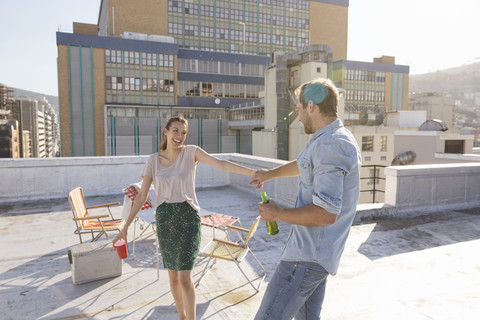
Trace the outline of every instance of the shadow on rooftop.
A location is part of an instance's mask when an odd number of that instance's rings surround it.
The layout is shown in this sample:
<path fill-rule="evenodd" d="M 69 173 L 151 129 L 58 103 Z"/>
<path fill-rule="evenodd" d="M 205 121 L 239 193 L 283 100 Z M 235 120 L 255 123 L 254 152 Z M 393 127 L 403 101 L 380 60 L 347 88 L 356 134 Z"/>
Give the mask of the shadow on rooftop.
<path fill-rule="evenodd" d="M 436 212 L 432 214 L 417 216 L 388 217 L 375 219 L 361 224 L 368 224 L 375 223 L 375 227 L 370 234 L 367 241 L 361 244 L 358 251 L 368 257 L 369 259 L 374 260 L 399 254 L 424 250 L 436 247 L 468 241 L 476 240 L 480 238 L 480 208 L 464 210 Z M 460 231 L 459 226 L 462 227 Z"/>
<path fill-rule="evenodd" d="M 67 196 L 64 198 L 60 198 L 29 201 L 10 203 L 4 203 L 0 204 L 0 215 L 4 217 L 15 216 L 20 216 L 32 214 L 53 213 L 63 212 L 67 211 L 70 212 L 69 219 L 72 215 Z M 106 201 L 111 202 L 120 202 L 120 207 L 123 202 L 121 195 L 111 195 L 107 196 L 92 196 L 85 199 L 87 206 L 92 206 L 106 203 Z M 116 207 L 111 207 L 115 210 Z"/>

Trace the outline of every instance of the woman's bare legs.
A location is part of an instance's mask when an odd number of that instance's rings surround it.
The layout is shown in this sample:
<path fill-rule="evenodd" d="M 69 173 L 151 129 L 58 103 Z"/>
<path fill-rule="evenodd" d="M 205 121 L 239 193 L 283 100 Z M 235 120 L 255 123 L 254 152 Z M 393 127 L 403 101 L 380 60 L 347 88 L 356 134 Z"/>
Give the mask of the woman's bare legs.
<path fill-rule="evenodd" d="M 179 320 L 196 320 L 196 301 L 195 290 L 192 277 L 192 270 L 188 270 L 176 271 L 168 269 L 170 284 L 171 289 L 179 316 Z"/>

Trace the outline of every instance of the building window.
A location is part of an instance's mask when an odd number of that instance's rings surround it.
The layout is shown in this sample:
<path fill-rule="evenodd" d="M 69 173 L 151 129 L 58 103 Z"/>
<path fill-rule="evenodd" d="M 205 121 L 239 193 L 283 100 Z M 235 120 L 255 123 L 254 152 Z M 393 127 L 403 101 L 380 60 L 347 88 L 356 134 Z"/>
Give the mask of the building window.
<path fill-rule="evenodd" d="M 107 76 L 106 79 L 106 89 L 109 90 L 122 90 L 123 77 L 115 77 Z"/>
<path fill-rule="evenodd" d="M 370 161 L 371 161 L 371 157 L 369 156 L 365 156 L 364 161 L 367 161 L 365 162 Z"/>
<path fill-rule="evenodd" d="M 446 140 L 445 143 L 445 153 L 456 153 L 463 154 L 464 152 L 464 140 Z"/>
<path fill-rule="evenodd" d="M 387 150 L 387 136 L 381 136 L 380 139 L 380 151 L 382 152 L 386 152 Z"/>
<path fill-rule="evenodd" d="M 108 63 L 116 63 L 121 64 L 122 62 L 122 51 L 120 50 L 114 50 L 106 49 L 105 52 L 105 62 Z"/>
<path fill-rule="evenodd" d="M 373 152 L 373 143 L 374 137 L 372 136 L 363 136 L 362 139 L 362 151 L 365 152 Z"/>
<path fill-rule="evenodd" d="M 380 159 L 382 161 L 386 161 L 387 159 L 387 157 L 385 156 L 381 156 Z"/>

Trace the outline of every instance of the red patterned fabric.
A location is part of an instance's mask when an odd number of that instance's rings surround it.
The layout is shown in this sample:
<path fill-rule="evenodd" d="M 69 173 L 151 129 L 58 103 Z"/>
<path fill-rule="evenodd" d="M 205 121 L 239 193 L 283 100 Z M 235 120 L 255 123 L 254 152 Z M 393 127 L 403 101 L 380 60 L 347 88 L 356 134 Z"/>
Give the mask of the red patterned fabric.
<path fill-rule="evenodd" d="M 138 192 L 135 187 L 131 186 L 127 186 L 129 187 L 122 189 L 122 192 L 132 200 L 132 202 L 133 202 L 138 194 Z M 148 202 L 150 201 L 146 201 L 143 205 L 141 209 L 142 210 L 148 209 L 152 208 L 152 205 Z"/>
<path fill-rule="evenodd" d="M 205 216 L 201 216 L 201 224 L 205 226 L 212 227 L 219 229 L 224 229 L 229 226 L 239 221 L 239 218 L 231 216 L 218 213 L 214 213 Z M 213 226 L 212 223 L 212 218 L 213 220 Z"/>

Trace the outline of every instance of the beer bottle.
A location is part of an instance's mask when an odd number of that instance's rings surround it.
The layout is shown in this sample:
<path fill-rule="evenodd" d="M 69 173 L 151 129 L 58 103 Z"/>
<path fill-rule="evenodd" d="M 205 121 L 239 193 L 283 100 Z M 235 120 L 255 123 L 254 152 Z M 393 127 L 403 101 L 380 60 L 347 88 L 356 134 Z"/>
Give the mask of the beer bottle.
<path fill-rule="evenodd" d="M 268 234 L 271 235 L 275 235 L 279 233 L 279 230 L 276 221 L 272 221 L 270 222 L 266 221 L 266 225 Z M 264 203 L 264 204 L 269 202 L 269 200 L 266 194 L 266 192 L 261 192 L 262 203 Z"/>

